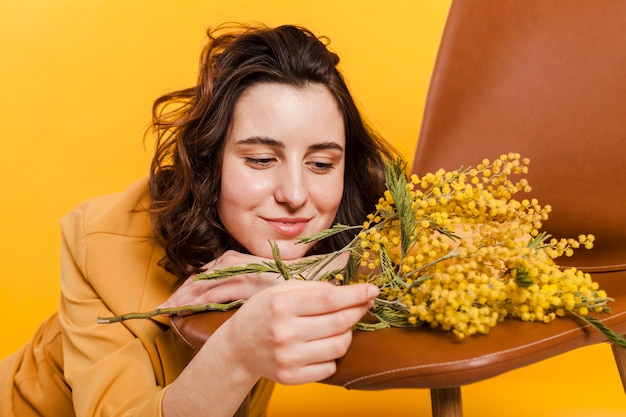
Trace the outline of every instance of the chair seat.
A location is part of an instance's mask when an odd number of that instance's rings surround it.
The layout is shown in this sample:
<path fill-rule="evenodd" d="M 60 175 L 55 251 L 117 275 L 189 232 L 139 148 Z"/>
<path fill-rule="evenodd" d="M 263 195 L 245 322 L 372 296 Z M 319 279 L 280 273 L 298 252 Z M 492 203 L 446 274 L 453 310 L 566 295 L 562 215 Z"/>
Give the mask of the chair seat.
<path fill-rule="evenodd" d="M 478 335 L 459 341 L 449 332 L 427 328 L 398 328 L 384 329 L 371 332 L 355 331 L 352 343 L 346 355 L 338 361 L 338 370 L 334 375 L 321 383 L 342 386 L 349 389 L 374 390 L 393 388 L 427 388 L 432 389 L 456 387 L 489 378 L 517 368 L 531 364 L 577 348 L 607 341 L 603 335 L 586 323 L 570 316 L 554 320 L 549 324 L 524 322 L 514 319 L 507 319 L 497 324 L 490 332 L 488 336 Z M 595 273 L 592 278 L 616 300 L 610 304 L 613 313 L 597 315 L 608 327 L 621 334 L 626 334 L 626 271 Z M 210 312 L 181 317 L 172 317 L 172 327 L 192 347 L 199 349 L 213 332 L 237 310 L 224 312 Z"/>

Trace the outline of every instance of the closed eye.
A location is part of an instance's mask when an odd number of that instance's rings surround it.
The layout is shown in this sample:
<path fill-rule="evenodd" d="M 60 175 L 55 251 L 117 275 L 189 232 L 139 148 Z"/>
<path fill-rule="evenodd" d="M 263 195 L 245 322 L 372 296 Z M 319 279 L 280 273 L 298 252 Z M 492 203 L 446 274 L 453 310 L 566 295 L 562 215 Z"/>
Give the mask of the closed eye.
<path fill-rule="evenodd" d="M 256 169 L 262 169 L 267 168 L 271 166 L 276 162 L 276 158 L 256 158 L 246 157 L 246 164 Z"/>
<path fill-rule="evenodd" d="M 307 164 L 312 171 L 318 173 L 326 173 L 334 169 L 335 168 L 334 164 L 330 163 L 320 162 L 309 162 Z"/>

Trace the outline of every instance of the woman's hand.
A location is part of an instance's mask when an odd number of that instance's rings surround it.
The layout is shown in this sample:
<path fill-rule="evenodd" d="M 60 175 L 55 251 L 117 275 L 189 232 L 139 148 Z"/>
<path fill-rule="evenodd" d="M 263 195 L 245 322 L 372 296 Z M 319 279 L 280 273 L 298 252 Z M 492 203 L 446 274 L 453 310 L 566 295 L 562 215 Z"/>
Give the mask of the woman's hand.
<path fill-rule="evenodd" d="M 189 305 L 200 305 L 208 303 L 226 303 L 232 301 L 249 298 L 258 292 L 266 288 L 285 282 L 280 275 L 273 273 L 262 273 L 260 274 L 250 274 L 235 276 L 223 279 L 213 279 L 195 280 L 193 276 L 189 277 L 159 308 L 179 307 Z M 208 273 L 234 266 L 244 266 L 251 263 L 259 263 L 272 260 L 230 250 L 201 268 Z M 345 253 L 336 258 L 323 270 L 339 269 L 346 265 L 349 254 Z"/>
<path fill-rule="evenodd" d="M 298 384 L 321 380 L 330 376 L 337 370 L 335 360 L 345 354 L 352 340 L 353 327 L 368 311 L 379 291 L 375 286 L 367 284 L 337 286 L 324 282 L 290 281 L 282 285 L 267 289 L 251 297 L 212 337 L 228 348 L 232 363 L 245 367 L 248 373 L 254 377 L 265 377 L 283 384 Z"/>
<path fill-rule="evenodd" d="M 282 384 L 297 384 L 323 380 L 336 372 L 336 360 L 345 354 L 351 342 L 353 327 L 371 307 L 379 291 L 377 287 L 367 284 L 336 286 L 326 282 L 290 280 L 281 285 L 272 286 L 251 296 L 247 302 L 209 338 L 199 352 L 176 380 L 170 385 L 163 398 L 163 415 L 173 416 L 200 415 L 209 410 L 216 414 L 231 415 L 259 379 L 264 377 Z"/>
<path fill-rule="evenodd" d="M 208 303 L 224 303 L 236 300 L 247 299 L 261 290 L 284 282 L 283 278 L 274 273 L 264 273 L 262 274 L 249 274 L 220 279 L 212 279 L 196 280 L 194 275 L 188 278 L 159 308 L 179 307 L 189 305 L 200 305 Z M 230 250 L 226 252 L 219 257 L 203 266 L 203 270 L 208 273 L 234 266 L 244 266 L 250 263 L 258 263 L 269 260 L 267 259 Z"/>

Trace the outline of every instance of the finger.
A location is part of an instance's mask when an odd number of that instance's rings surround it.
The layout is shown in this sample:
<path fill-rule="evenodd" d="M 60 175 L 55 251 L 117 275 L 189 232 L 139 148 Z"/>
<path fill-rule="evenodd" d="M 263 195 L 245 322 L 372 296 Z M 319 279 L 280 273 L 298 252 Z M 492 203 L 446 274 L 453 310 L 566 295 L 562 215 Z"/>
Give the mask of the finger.
<path fill-rule="evenodd" d="M 264 258 L 231 250 L 224 253 L 219 257 L 203 266 L 202 269 L 208 272 L 235 266 L 240 266 L 252 263 L 259 263 L 265 261 L 270 261 L 271 259 Z"/>
<path fill-rule="evenodd" d="M 200 294 L 197 301 L 200 303 L 204 303 L 215 302 L 220 303 L 227 302 L 239 299 L 247 299 L 256 293 L 264 289 L 277 284 L 281 282 L 275 279 L 267 281 L 268 280 L 246 279 L 239 279 L 233 278 L 232 280 L 224 285 L 214 287 L 209 291 Z"/>
<path fill-rule="evenodd" d="M 275 299 L 272 306 L 275 311 L 280 314 L 282 312 L 302 316 L 325 314 L 370 302 L 379 294 L 379 290 L 376 286 L 369 284 L 357 284 L 341 286 L 335 286 L 331 284 L 322 282 L 299 282 L 297 283 L 304 284 L 297 287 L 293 284 L 289 286 L 285 285 L 279 287 L 281 291 L 289 292 L 288 296 Z"/>
<path fill-rule="evenodd" d="M 190 305 L 195 303 L 201 295 L 215 287 L 221 285 L 221 283 L 206 280 L 198 281 L 194 280 L 193 276 L 184 281 L 182 285 L 159 307 L 176 307 L 184 305 Z"/>
<path fill-rule="evenodd" d="M 335 373 L 337 369 L 336 361 L 332 360 L 323 362 L 311 363 L 297 368 L 289 369 L 275 369 L 268 373 L 266 377 L 267 378 L 283 385 L 297 385 L 320 381 L 329 377 Z"/>
<path fill-rule="evenodd" d="M 302 344 L 298 349 L 291 349 L 284 352 L 285 355 L 280 357 L 277 364 L 273 367 L 276 371 L 273 378 L 284 385 L 299 384 L 318 381 L 326 378 L 332 375 L 336 370 L 336 359 L 345 355 L 350 345 L 352 338 L 352 332 L 350 331 L 332 337 L 313 341 Z M 279 366 L 279 364 L 289 364 L 291 362 L 292 366 Z"/>
<path fill-rule="evenodd" d="M 236 276 L 219 280 L 194 280 L 192 276 L 185 282 L 179 288 L 161 307 L 174 307 L 186 305 L 197 305 L 209 303 L 223 303 L 243 299 L 247 299 L 256 293 L 264 289 L 284 282 L 284 280 L 279 278 L 274 274 L 257 274 L 255 275 Z"/>
<path fill-rule="evenodd" d="M 303 340 L 308 342 L 318 340 L 330 338 L 339 335 L 352 332 L 355 326 L 366 314 L 371 306 L 369 303 L 363 303 L 338 311 L 327 314 L 299 317 L 297 325 L 304 333 L 302 334 Z"/>

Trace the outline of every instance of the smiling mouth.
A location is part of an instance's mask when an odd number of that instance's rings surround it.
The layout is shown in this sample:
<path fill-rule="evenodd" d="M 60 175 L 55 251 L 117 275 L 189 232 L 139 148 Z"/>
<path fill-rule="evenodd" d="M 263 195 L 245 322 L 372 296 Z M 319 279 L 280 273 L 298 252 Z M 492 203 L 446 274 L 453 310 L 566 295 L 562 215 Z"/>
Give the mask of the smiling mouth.
<path fill-rule="evenodd" d="M 309 219 L 304 219 L 299 218 L 295 219 L 264 219 L 269 224 L 271 228 L 278 232 L 282 235 L 290 237 L 295 237 L 301 235 L 308 224 Z"/>

